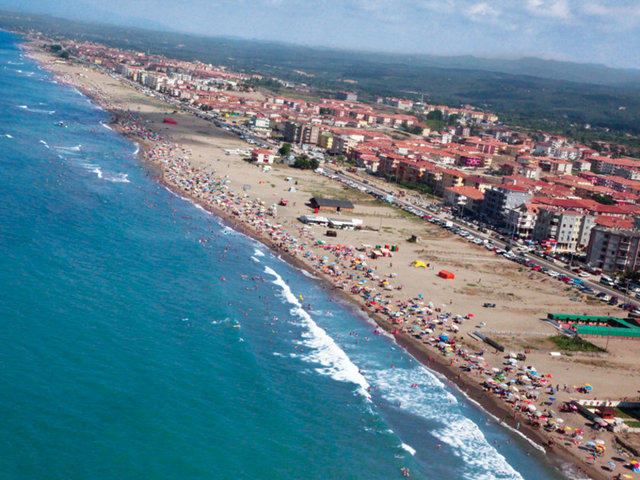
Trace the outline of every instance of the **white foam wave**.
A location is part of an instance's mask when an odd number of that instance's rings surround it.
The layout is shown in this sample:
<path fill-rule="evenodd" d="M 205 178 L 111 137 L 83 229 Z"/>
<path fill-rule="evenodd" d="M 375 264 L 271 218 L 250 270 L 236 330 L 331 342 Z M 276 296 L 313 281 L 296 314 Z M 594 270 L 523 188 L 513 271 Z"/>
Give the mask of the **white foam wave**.
<path fill-rule="evenodd" d="M 48 149 L 51 147 L 47 144 L 47 142 L 41 139 L 40 142 L 42 144 Z"/>
<path fill-rule="evenodd" d="M 413 457 L 414 454 L 415 456 L 416 450 L 409 445 L 405 443 L 402 443 L 400 447 L 410 453 Z"/>
<path fill-rule="evenodd" d="M 67 152 L 77 152 L 81 151 L 83 145 L 79 144 L 78 145 L 70 147 L 58 146 L 55 147 L 55 149 L 60 151 Z"/>
<path fill-rule="evenodd" d="M 315 370 L 322 374 L 328 375 L 335 380 L 352 383 L 358 386 L 358 391 L 369 400 L 368 390 L 369 384 L 358 368 L 328 334 L 314 322 L 311 316 L 303 309 L 301 304 L 281 276 L 271 268 L 265 266 L 265 272 L 275 277 L 274 284 L 281 287 L 284 298 L 292 305 L 291 314 L 299 317 L 307 328 L 308 333 L 304 337 L 304 344 L 312 350 L 303 359 L 319 364 L 323 367 Z"/>
<path fill-rule="evenodd" d="M 501 426 L 509 430 L 513 433 L 518 435 L 529 443 L 530 445 L 543 453 L 547 452 L 542 446 L 536 443 L 520 431 L 503 422 Z M 481 409 L 483 409 L 482 405 L 478 402 L 467 395 L 467 393 L 459 389 L 458 390 L 464 397 L 465 395 L 466 400 L 474 404 Z M 483 412 L 497 422 L 500 422 L 500 419 L 494 415 L 485 411 Z"/>
<path fill-rule="evenodd" d="M 133 155 L 137 155 L 139 153 L 140 149 L 139 143 L 138 145 L 136 142 L 135 146 L 136 144 L 135 152 L 134 150 Z M 110 127 L 107 128 L 111 129 Z"/>
<path fill-rule="evenodd" d="M 108 174 L 103 176 L 104 180 L 115 183 L 130 183 L 130 181 L 128 178 L 128 174 L 118 173 L 116 174 Z"/>
<path fill-rule="evenodd" d="M 13 136 L 9 134 L 7 134 L 4 135 L 6 138 L 13 139 Z"/>
<path fill-rule="evenodd" d="M 103 173 L 99 166 L 94 166 L 91 168 L 90 166 L 89 168 L 91 172 L 96 173 L 96 174 L 100 179 L 103 178 Z"/>
<path fill-rule="evenodd" d="M 257 263 L 261 263 L 260 260 L 259 260 L 254 256 L 249 257 L 252 258 L 250 259 Z"/>
<path fill-rule="evenodd" d="M 317 279 L 320 278 L 312 274 L 305 269 L 299 269 L 302 273 L 305 276 L 312 279 Z"/>
<path fill-rule="evenodd" d="M 18 108 L 34 113 L 44 113 L 49 115 L 53 115 L 55 112 L 55 110 L 48 110 L 33 108 L 28 107 L 30 106 L 24 105 L 19 105 Z"/>
<path fill-rule="evenodd" d="M 96 174 L 96 176 L 100 179 L 114 183 L 130 183 L 130 180 L 128 178 L 128 174 L 103 172 L 103 171 L 99 165 L 88 163 L 82 164 L 82 166 L 89 171 Z"/>
<path fill-rule="evenodd" d="M 371 380 L 377 387 L 382 396 L 388 401 L 413 414 L 424 418 L 431 422 L 436 421 L 442 425 L 431 430 L 431 434 L 439 440 L 450 447 L 455 455 L 461 458 L 461 471 L 464 478 L 487 480 L 519 480 L 523 478 L 487 440 L 478 426 L 458 410 L 456 398 L 449 392 L 438 378 L 421 365 L 408 369 L 374 369 L 368 375 L 375 376 Z"/>
<path fill-rule="evenodd" d="M 101 125 L 105 128 L 109 130 L 113 130 L 110 126 L 102 122 L 101 121 Z M 137 154 L 137 149 L 136 152 Z"/>
<path fill-rule="evenodd" d="M 257 257 L 264 257 L 265 255 L 262 251 L 256 248 L 257 249 L 254 249 L 253 255 Z"/>

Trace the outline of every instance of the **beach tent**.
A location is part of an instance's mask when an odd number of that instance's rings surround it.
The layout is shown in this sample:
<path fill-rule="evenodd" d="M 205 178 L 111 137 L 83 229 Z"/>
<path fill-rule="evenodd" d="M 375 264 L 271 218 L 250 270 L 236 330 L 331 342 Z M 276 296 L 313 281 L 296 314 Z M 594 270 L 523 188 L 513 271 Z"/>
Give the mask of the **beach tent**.
<path fill-rule="evenodd" d="M 454 274 L 450 272 L 445 270 L 441 270 L 438 274 L 439 277 L 446 279 L 453 279 L 455 278 Z"/>
<path fill-rule="evenodd" d="M 174 125 L 177 125 L 177 121 L 175 119 L 171 118 L 164 118 L 163 123 Z"/>

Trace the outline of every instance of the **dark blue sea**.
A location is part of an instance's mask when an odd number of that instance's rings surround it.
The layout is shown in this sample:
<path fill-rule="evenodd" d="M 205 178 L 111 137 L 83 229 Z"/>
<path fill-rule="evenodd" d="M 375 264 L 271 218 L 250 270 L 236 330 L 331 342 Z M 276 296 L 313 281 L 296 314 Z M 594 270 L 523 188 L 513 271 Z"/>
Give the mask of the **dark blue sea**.
<path fill-rule="evenodd" d="M 543 454 L 518 435 L 503 428 L 444 381 L 411 359 L 391 338 L 373 334 L 373 323 L 335 298 L 314 279 L 282 261 L 267 248 L 225 226 L 219 219 L 166 190 L 136 157 L 137 145 L 108 128 L 109 115 L 76 90 L 58 83 L 20 50 L 17 37 L 0 31 L 0 476 L 7 479 L 401 479 L 401 467 L 407 467 L 415 479 L 554 479 L 562 476 L 542 460 Z"/>

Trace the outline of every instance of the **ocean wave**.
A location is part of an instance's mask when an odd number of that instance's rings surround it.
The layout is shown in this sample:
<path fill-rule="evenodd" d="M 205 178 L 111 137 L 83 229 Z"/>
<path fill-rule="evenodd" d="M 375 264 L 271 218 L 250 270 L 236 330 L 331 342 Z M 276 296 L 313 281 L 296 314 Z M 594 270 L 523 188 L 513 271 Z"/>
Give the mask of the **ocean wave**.
<path fill-rule="evenodd" d="M 266 255 L 262 251 L 256 248 L 257 249 L 254 249 L 253 255 L 257 257 L 263 257 Z"/>
<path fill-rule="evenodd" d="M 310 348 L 310 352 L 302 358 L 308 361 L 319 364 L 323 367 L 314 369 L 319 373 L 329 376 L 335 380 L 352 383 L 358 386 L 357 391 L 362 394 L 365 398 L 369 399 L 368 389 L 369 384 L 358 368 L 328 334 L 314 322 L 311 316 L 303 309 L 301 304 L 288 285 L 279 274 L 269 267 L 265 267 L 265 272 L 276 278 L 272 283 L 282 288 L 283 298 L 293 306 L 290 313 L 301 319 L 307 328 L 307 334 L 303 336 L 303 344 Z"/>
<path fill-rule="evenodd" d="M 13 139 L 13 136 L 9 134 L 4 134 L 5 137 L 9 139 Z"/>
<path fill-rule="evenodd" d="M 103 122 L 100 122 L 101 125 L 105 128 L 109 130 L 113 130 L 112 127 L 111 127 Z M 136 154 L 137 152 L 139 150 L 136 150 Z"/>
<path fill-rule="evenodd" d="M 90 171 L 91 172 L 96 174 L 99 179 L 103 178 L 103 173 L 100 167 L 94 164 L 83 164 L 83 167 Z"/>
<path fill-rule="evenodd" d="M 118 173 L 104 172 L 99 165 L 88 163 L 86 163 L 81 165 L 89 171 L 96 174 L 98 178 L 109 182 L 116 183 L 130 183 L 130 180 L 128 178 L 128 174 Z"/>
<path fill-rule="evenodd" d="M 415 455 L 416 451 L 416 450 L 409 445 L 405 443 L 403 443 L 400 445 L 400 449 L 401 448 L 408 452 L 413 456 Z"/>
<path fill-rule="evenodd" d="M 55 110 L 47 110 L 43 109 L 31 108 L 29 106 L 25 105 L 19 105 L 16 107 L 33 113 L 42 113 L 46 114 L 51 115 L 55 114 Z"/>
<path fill-rule="evenodd" d="M 81 151 L 83 145 L 79 144 L 71 147 L 58 146 L 54 147 L 56 150 L 64 152 L 77 152 Z"/>
<path fill-rule="evenodd" d="M 44 145 L 45 148 L 49 149 L 50 147 L 47 143 L 47 142 L 41 139 L 39 142 Z"/>
<path fill-rule="evenodd" d="M 488 480 L 519 480 L 523 478 L 487 440 L 478 426 L 459 411 L 456 398 L 448 391 L 439 379 L 422 366 L 408 369 L 398 369 L 374 370 L 367 374 L 374 376 L 372 380 L 385 400 L 397 405 L 404 410 L 433 422 L 437 421 L 441 425 L 430 430 L 431 435 L 450 447 L 454 455 L 461 458 L 461 471 L 465 478 Z"/>
<path fill-rule="evenodd" d="M 108 174 L 103 177 L 104 180 L 114 183 L 130 183 L 130 180 L 128 178 L 128 174 L 118 173 L 114 174 Z"/>
<path fill-rule="evenodd" d="M 249 257 L 256 263 L 261 263 L 260 260 L 259 260 L 254 256 Z"/>

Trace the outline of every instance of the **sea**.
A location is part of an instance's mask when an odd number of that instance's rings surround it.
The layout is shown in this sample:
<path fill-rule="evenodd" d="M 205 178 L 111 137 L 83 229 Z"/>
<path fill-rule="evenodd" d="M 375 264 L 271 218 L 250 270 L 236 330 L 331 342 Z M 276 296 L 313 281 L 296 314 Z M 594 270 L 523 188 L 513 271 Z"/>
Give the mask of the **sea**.
<path fill-rule="evenodd" d="M 559 479 L 565 475 L 546 461 L 544 452 L 482 410 L 443 378 L 416 362 L 386 334 L 376 334 L 373 321 L 335 296 L 314 277 L 289 265 L 275 252 L 232 229 L 220 219 L 166 189 L 136 156 L 138 145 L 109 128 L 110 115 L 77 90 L 57 82 L 19 49 L 20 37 L 0 31 L 0 476 L 9 479 L 401 479 L 403 467 L 416 479 Z"/>

